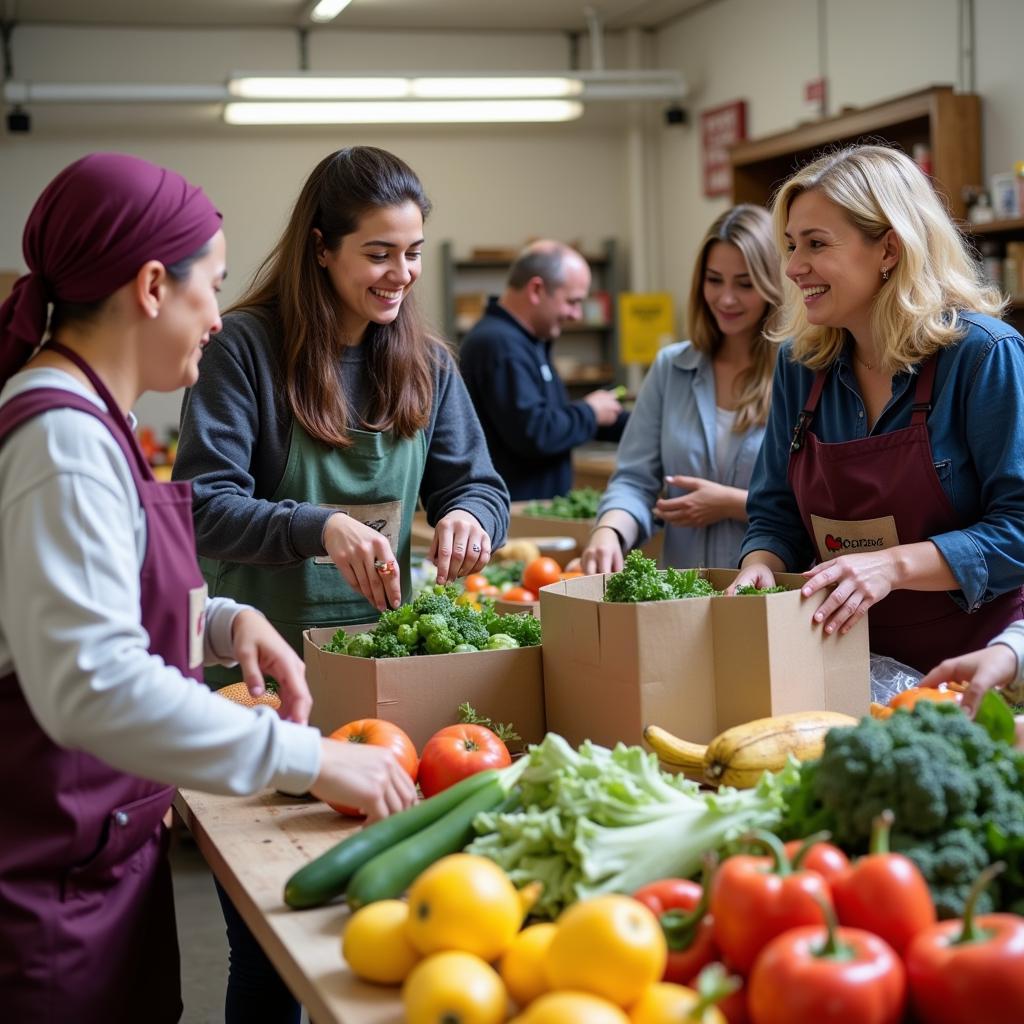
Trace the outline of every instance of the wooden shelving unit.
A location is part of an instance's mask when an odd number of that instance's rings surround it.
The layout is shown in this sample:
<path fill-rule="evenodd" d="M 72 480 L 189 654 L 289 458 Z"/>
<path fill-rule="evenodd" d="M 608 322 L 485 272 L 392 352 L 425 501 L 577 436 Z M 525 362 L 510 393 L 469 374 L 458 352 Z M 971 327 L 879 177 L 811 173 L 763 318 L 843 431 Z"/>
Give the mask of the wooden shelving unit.
<path fill-rule="evenodd" d="M 734 202 L 769 204 L 775 191 L 799 167 L 827 149 L 859 142 L 882 142 L 894 144 L 911 154 L 915 145 L 927 145 L 930 151 L 934 184 L 947 199 L 952 216 L 962 220 L 965 214 L 963 187 L 982 183 L 980 97 L 974 94 L 956 94 L 951 86 L 937 86 L 872 106 L 845 110 L 836 116 L 797 127 L 789 131 L 737 144 L 731 151 Z"/>
<path fill-rule="evenodd" d="M 617 297 L 625 286 L 619 243 L 608 238 L 597 253 L 582 252 L 593 273 L 592 292 L 606 292 L 610 300 L 609 316 L 600 323 L 584 321 L 563 327 L 563 339 L 554 346 L 555 358 L 576 358 L 578 350 L 585 354 L 579 361 L 592 372 L 562 375 L 563 381 L 571 391 L 588 391 L 620 381 L 622 375 L 618 362 Z M 495 257 L 458 257 L 450 240 L 441 244 L 444 329 L 449 340 L 459 344 L 469 328 L 458 315 L 458 298 L 462 295 L 500 294 L 511 259 Z"/>

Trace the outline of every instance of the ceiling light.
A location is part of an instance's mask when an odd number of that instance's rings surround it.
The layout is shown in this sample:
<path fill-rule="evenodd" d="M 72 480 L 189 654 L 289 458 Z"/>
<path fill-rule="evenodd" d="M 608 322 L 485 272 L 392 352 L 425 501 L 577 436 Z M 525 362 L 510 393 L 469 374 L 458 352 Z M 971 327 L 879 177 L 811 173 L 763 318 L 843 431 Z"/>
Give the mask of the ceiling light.
<path fill-rule="evenodd" d="M 388 101 L 358 102 L 236 102 L 225 105 L 224 118 L 227 123 L 238 125 L 429 123 L 516 123 L 568 121 L 580 117 L 583 112 L 583 105 L 575 100 L 457 100 L 445 101 L 423 100 L 403 102 Z"/>
<path fill-rule="evenodd" d="M 509 76 L 500 77 L 467 76 L 456 77 L 419 77 L 411 79 L 411 95 L 424 98 L 555 98 L 577 96 L 583 91 L 583 84 L 579 79 L 564 77 Z"/>
<path fill-rule="evenodd" d="M 330 22 L 347 7 L 351 0 L 319 0 L 313 4 L 309 14 L 309 19 L 314 22 L 319 23 L 323 23 Z"/>
<path fill-rule="evenodd" d="M 234 96 L 249 99 L 280 99 L 284 100 L 305 99 L 392 99 L 410 96 L 410 83 L 407 78 L 378 76 L 350 77 L 288 74 L 279 76 L 255 76 L 233 77 L 228 84 L 228 91 Z"/>

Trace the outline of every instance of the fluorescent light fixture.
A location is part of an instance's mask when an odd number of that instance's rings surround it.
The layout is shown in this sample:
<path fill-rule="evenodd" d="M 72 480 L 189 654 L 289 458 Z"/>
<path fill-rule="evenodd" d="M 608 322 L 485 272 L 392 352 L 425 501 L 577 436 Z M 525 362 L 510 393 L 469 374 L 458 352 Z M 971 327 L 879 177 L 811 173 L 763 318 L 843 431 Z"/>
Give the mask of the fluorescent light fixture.
<path fill-rule="evenodd" d="M 234 78 L 229 81 L 228 88 L 231 95 L 245 99 L 315 100 L 364 99 L 392 99 L 408 97 L 410 93 L 410 84 L 408 78 L 378 76 L 356 77 L 287 75 L 283 76 L 250 76 Z"/>
<path fill-rule="evenodd" d="M 360 124 L 430 123 L 518 123 L 566 121 L 581 117 L 584 108 L 580 102 L 567 100 L 463 100 L 441 101 L 424 100 L 400 102 L 386 101 L 367 102 L 236 102 L 225 105 L 224 118 L 227 123 L 239 125 Z"/>
<path fill-rule="evenodd" d="M 309 13 L 310 20 L 317 23 L 323 23 L 330 22 L 347 7 L 351 0 L 318 0 L 312 7 Z"/>
<path fill-rule="evenodd" d="M 458 77 L 420 77 L 411 79 L 411 94 L 418 98 L 556 98 L 578 96 L 583 92 L 583 84 L 579 79 L 564 77 L 541 77 L 519 76 L 491 77 L 462 76 Z"/>

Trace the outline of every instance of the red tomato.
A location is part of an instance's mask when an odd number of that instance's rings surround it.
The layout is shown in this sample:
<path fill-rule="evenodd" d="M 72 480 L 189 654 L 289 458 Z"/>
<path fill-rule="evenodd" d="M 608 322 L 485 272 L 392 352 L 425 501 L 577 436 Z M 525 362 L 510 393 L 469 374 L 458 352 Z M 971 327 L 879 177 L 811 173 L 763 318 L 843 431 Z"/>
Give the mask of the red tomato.
<path fill-rule="evenodd" d="M 432 736 L 423 749 L 419 768 L 418 781 L 424 797 L 428 798 L 468 776 L 484 770 L 502 768 L 512 763 L 508 749 L 493 731 L 481 725 L 461 724 L 443 728 Z"/>
<path fill-rule="evenodd" d="M 528 603 L 536 601 L 537 597 L 535 593 L 523 587 L 512 587 L 502 593 L 501 598 L 507 601 Z"/>
<path fill-rule="evenodd" d="M 561 566 L 552 558 L 542 556 L 531 561 L 526 566 L 523 573 L 523 586 L 536 593 L 544 586 L 558 582 L 561 577 Z"/>
<path fill-rule="evenodd" d="M 399 763 L 415 783 L 417 777 L 418 761 L 415 746 L 407 734 L 398 726 L 388 721 L 377 719 L 365 719 L 350 722 L 332 732 L 328 738 L 336 741 L 361 743 L 388 748 L 393 752 Z M 353 816 L 362 816 L 363 812 L 357 809 L 329 803 L 332 808 L 342 814 Z"/>
<path fill-rule="evenodd" d="M 484 574 L 480 573 L 476 573 L 466 576 L 463 582 L 465 592 L 476 593 L 482 591 L 491 585 Z"/>

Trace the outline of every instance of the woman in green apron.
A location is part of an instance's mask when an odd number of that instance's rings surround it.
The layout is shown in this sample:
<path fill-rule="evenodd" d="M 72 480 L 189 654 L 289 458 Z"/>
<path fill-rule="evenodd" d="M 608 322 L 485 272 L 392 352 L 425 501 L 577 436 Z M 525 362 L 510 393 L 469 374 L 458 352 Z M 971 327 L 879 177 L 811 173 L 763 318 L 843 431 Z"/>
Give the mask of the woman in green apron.
<path fill-rule="evenodd" d="M 414 171 L 390 153 L 369 147 L 350 147 L 329 155 L 314 169 L 298 197 L 285 231 L 244 295 L 224 317 L 219 341 L 205 356 L 202 376 L 185 398 L 174 477 L 191 480 L 197 544 L 211 595 L 240 596 L 266 614 L 300 654 L 303 629 L 366 622 L 410 596 L 409 558 L 412 515 L 419 499 L 435 532 L 430 554 L 442 582 L 478 571 L 503 541 L 508 521 L 508 492 L 490 462 L 482 430 L 450 354 L 418 316 L 410 293 L 420 273 L 424 220 L 431 206 Z M 299 1021 L 297 1006 L 222 893 L 232 951 L 226 1019 Z M 221 686 L 228 678 L 210 673 L 207 682 Z"/>

